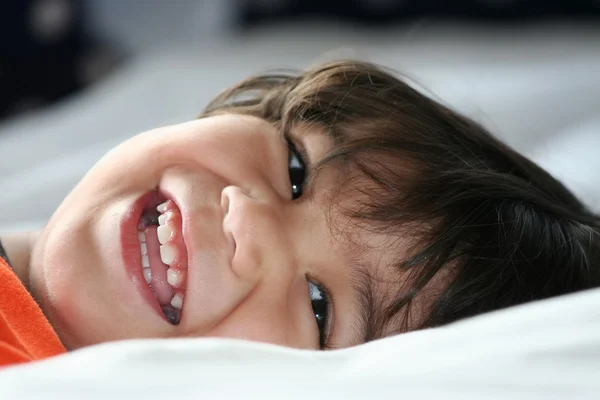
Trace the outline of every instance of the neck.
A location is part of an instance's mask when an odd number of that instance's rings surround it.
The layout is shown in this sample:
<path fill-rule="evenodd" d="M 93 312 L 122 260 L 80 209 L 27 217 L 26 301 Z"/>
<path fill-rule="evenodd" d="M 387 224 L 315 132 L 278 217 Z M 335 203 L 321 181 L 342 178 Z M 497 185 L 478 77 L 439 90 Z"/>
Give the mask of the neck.
<path fill-rule="evenodd" d="M 30 283 L 29 275 L 31 253 L 39 232 L 28 232 L 26 233 L 22 233 L 8 234 L 0 236 L 0 239 L 10 261 L 12 269 L 23 284 L 29 291 Z"/>

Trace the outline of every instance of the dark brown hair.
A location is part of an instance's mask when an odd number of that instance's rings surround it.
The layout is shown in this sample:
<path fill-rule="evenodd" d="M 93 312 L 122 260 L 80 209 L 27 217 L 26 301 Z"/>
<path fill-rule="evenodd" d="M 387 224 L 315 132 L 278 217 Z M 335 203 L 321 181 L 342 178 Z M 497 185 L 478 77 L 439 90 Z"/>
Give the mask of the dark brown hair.
<path fill-rule="evenodd" d="M 382 68 L 365 62 L 339 61 L 310 68 L 303 72 L 259 76 L 248 79 L 225 91 L 209 104 L 204 115 L 220 113 L 237 113 L 253 115 L 265 119 L 284 131 L 301 124 L 313 124 L 322 128 L 335 142 L 335 148 L 316 166 L 316 170 L 335 162 L 360 173 L 372 183 L 366 194 L 366 201 L 350 213 L 353 218 L 391 236 L 401 234 L 406 226 L 422 226 L 410 232 L 418 239 L 409 259 L 398 259 L 395 267 L 412 273 L 411 287 L 399 287 L 393 299 L 384 309 L 366 340 L 379 336 L 386 322 L 402 312 L 408 313 L 410 304 L 421 290 L 444 268 L 452 268 L 451 278 L 417 326 L 404 325 L 399 331 L 437 326 L 478 314 L 527 302 L 600 286 L 600 219 L 589 211 L 568 189 L 541 168 L 492 136 L 483 127 L 424 95 Z"/>

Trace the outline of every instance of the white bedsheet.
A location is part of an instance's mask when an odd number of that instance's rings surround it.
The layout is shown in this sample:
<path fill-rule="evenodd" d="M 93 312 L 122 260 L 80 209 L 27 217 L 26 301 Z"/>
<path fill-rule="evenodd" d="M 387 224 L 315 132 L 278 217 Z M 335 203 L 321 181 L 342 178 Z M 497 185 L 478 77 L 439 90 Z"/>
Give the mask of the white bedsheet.
<path fill-rule="evenodd" d="M 7 399 L 179 399 L 345 399 L 349 400 L 392 399 L 556 400 L 599 399 L 600 392 L 600 290 L 594 290 L 501 311 L 440 328 L 384 339 L 350 349 L 328 352 L 302 351 L 255 343 L 217 339 L 143 340 L 111 343 L 91 347 L 49 360 L 0 371 L 0 399 Z"/>

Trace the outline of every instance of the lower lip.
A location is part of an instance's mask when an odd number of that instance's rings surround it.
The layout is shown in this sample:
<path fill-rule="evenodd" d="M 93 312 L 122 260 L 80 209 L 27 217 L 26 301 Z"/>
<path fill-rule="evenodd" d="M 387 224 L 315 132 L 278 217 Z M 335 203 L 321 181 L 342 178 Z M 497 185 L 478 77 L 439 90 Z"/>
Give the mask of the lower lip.
<path fill-rule="evenodd" d="M 143 277 L 141 262 L 141 250 L 138 235 L 138 225 L 144 210 L 150 198 L 151 194 L 145 194 L 139 198 L 127 212 L 123 216 L 120 222 L 120 232 L 121 252 L 124 264 L 130 281 L 145 300 L 157 313 L 163 319 L 165 319 L 158 301 Z"/>

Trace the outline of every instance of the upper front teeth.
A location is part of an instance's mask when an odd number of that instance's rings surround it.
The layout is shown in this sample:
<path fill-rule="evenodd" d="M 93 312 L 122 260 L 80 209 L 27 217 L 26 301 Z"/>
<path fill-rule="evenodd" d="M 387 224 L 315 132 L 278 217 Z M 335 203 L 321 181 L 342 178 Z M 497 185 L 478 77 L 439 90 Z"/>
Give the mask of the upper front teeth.
<path fill-rule="evenodd" d="M 176 293 L 172 299 L 170 304 L 175 308 L 179 310 L 181 310 L 183 302 L 183 295 L 179 293 Z"/>
<path fill-rule="evenodd" d="M 176 244 L 169 243 L 173 238 L 175 232 L 172 225 L 178 220 L 179 214 L 178 210 L 174 209 L 170 209 L 168 200 L 167 202 L 161 204 L 156 207 L 157 211 L 162 213 L 158 218 L 158 228 L 156 228 L 156 235 L 158 236 L 158 240 L 160 244 L 160 257 L 162 262 L 172 267 L 179 262 L 179 253 Z"/>
<path fill-rule="evenodd" d="M 159 225 L 163 225 L 166 224 L 167 218 L 167 214 L 162 214 L 158 217 L 158 221 Z"/>
<path fill-rule="evenodd" d="M 157 211 L 161 213 L 164 213 L 167 209 L 167 202 L 165 202 L 157 206 Z"/>
<path fill-rule="evenodd" d="M 157 228 L 157 231 L 158 239 L 161 245 L 163 245 L 167 243 L 171 238 L 173 234 L 173 230 L 169 225 L 163 224 Z"/>
<path fill-rule="evenodd" d="M 156 231 L 158 240 L 160 244 L 160 257 L 162 262 L 172 267 L 178 260 L 179 256 L 177 246 L 168 242 L 174 237 L 174 231 L 173 227 L 174 221 L 178 216 L 177 210 L 169 210 L 169 202 L 165 202 L 157 206 L 157 211 L 163 213 L 158 216 L 158 221 L 159 225 Z M 138 234 L 140 245 L 142 260 L 142 268 L 149 271 L 144 271 L 145 277 L 148 282 L 151 279 L 150 264 L 145 232 L 139 231 Z"/>
<path fill-rule="evenodd" d="M 157 234 L 160 245 L 160 255 L 163 263 L 172 266 L 177 259 L 179 254 L 175 245 L 167 243 L 172 239 L 174 232 L 173 227 L 168 223 L 176 216 L 173 210 L 165 212 L 158 217 L 159 225 L 157 229 Z M 157 206 L 157 210 L 166 210 L 168 206 L 168 203 L 163 203 Z"/>
<path fill-rule="evenodd" d="M 160 246 L 160 253 L 161 259 L 164 264 L 171 265 L 173 264 L 177 257 L 177 252 L 176 248 L 172 245 L 168 244 L 164 244 Z"/>
<path fill-rule="evenodd" d="M 183 271 L 177 271 L 173 269 L 169 268 L 167 271 L 167 282 L 172 286 L 175 288 L 179 288 L 182 284 L 185 276 L 185 272 Z"/>
<path fill-rule="evenodd" d="M 147 212 L 142 218 L 139 228 L 138 238 L 139 238 L 144 280 L 148 283 L 161 305 L 163 312 L 169 321 L 174 324 L 178 324 L 183 305 L 187 264 L 187 258 L 185 254 L 185 246 L 182 235 L 182 224 L 180 211 L 174 202 L 169 200 L 155 207 L 158 212 Z M 161 262 L 167 266 L 167 283 L 173 290 L 171 295 L 165 296 L 165 292 L 154 292 L 153 283 L 161 283 L 160 277 L 153 279 L 150 263 L 150 257 L 155 261 L 156 253 L 156 240 L 147 241 L 147 234 L 153 235 L 155 230 L 159 246 L 159 254 Z M 152 264 L 156 272 L 162 274 L 164 266 Z M 155 225 L 158 221 L 158 228 L 150 227 Z M 150 255 L 148 248 L 150 244 Z"/>

